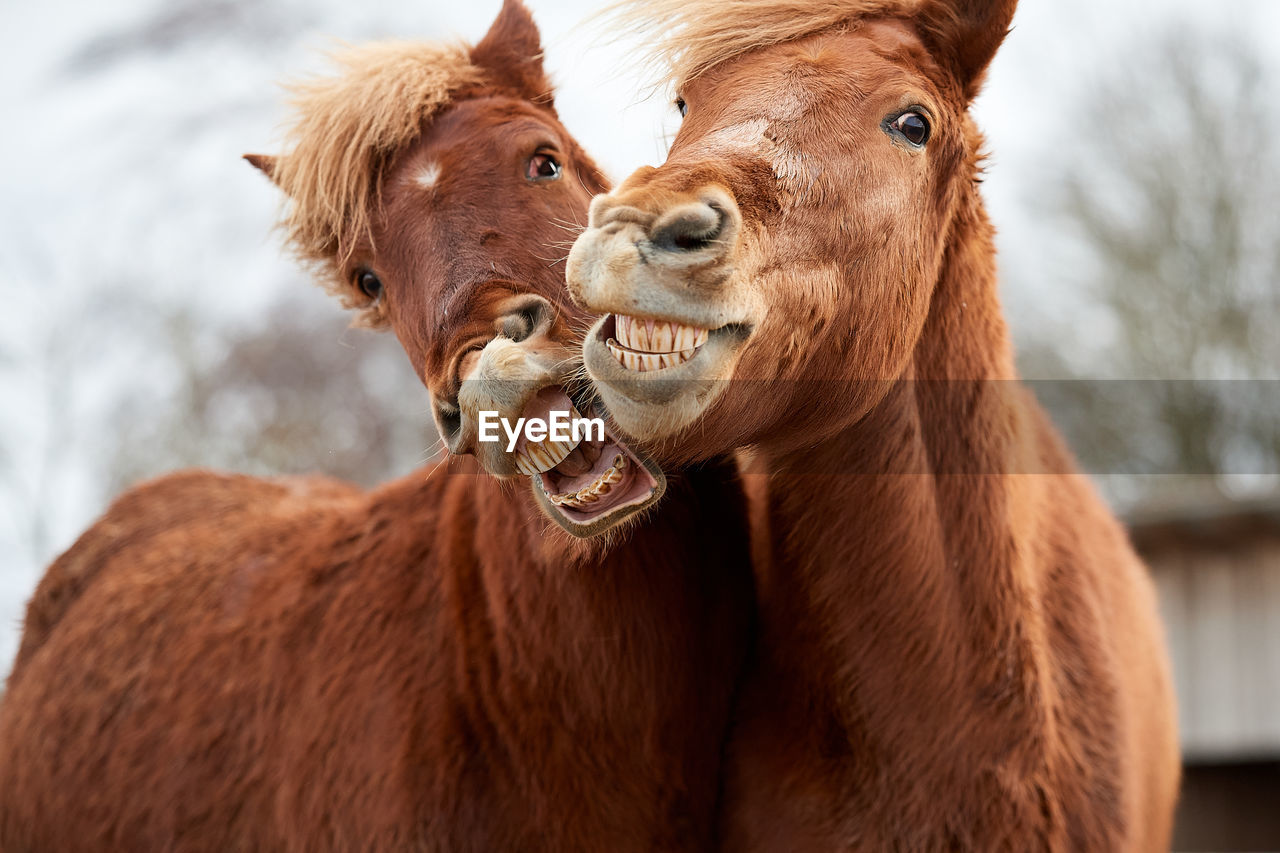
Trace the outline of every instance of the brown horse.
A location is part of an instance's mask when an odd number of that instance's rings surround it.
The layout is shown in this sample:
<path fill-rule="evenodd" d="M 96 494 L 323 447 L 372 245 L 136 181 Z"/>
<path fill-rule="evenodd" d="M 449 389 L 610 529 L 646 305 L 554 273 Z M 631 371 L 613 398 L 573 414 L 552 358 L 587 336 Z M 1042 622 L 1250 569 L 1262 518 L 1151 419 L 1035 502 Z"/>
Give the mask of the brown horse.
<path fill-rule="evenodd" d="M 52 566 L 29 606 L 25 637 L 0 710 L 0 850 L 695 850 L 710 846 L 731 695 L 749 642 L 751 584 L 741 492 L 724 462 L 672 478 L 663 502 L 609 545 L 570 537 L 544 519 L 525 479 L 502 482 L 454 459 L 367 493 L 324 479 L 265 480 L 200 472 L 173 475 L 129 491 Z M 293 150 L 279 159 L 254 157 L 290 195 L 289 234 L 300 254 L 324 268 L 370 321 L 393 327 L 435 398 L 443 432 L 455 449 L 469 448 L 478 407 L 517 411 L 562 405 L 583 318 L 566 300 L 561 268 L 546 261 L 605 180 L 555 117 L 534 23 L 520 3 L 509 0 L 487 37 L 470 50 L 399 43 L 359 49 L 343 57 L 344 73 L 300 89 Z M 662 486 L 638 455 L 607 439 L 567 448 L 526 444 L 520 453 L 484 455 L 497 471 L 535 470 L 545 506 L 573 529 L 620 521 Z M 627 475 L 590 499 L 601 463 Z M 583 482 L 577 507 L 551 501 L 568 481 Z"/>
<path fill-rule="evenodd" d="M 659 35 L 652 54 L 671 69 L 684 121 L 663 167 L 638 171 L 591 207 L 590 225 L 572 250 L 567 273 L 574 298 L 602 317 L 583 346 L 586 365 L 609 411 L 628 435 L 662 441 L 681 459 L 699 459 L 747 446 L 767 479 L 768 563 L 759 567 L 760 659 L 748 678 L 729 752 L 723 822 L 728 850 L 1166 850 L 1179 774 L 1171 682 L 1151 582 L 1124 535 L 1017 378 L 997 293 L 992 231 L 979 194 L 982 142 L 968 109 L 1013 16 L 1015 0 L 629 0 L 623 19 Z"/>

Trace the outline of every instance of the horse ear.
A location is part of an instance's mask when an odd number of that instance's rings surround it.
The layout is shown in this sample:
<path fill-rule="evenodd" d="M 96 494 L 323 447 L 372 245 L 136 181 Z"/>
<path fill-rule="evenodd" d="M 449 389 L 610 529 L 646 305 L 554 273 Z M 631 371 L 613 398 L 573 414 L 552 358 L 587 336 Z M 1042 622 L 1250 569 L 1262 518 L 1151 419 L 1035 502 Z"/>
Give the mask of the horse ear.
<path fill-rule="evenodd" d="M 520 0 L 504 0 L 503 7 L 486 35 L 470 52 L 472 63 L 492 73 L 496 82 L 513 88 L 531 101 L 550 108 L 553 103 L 553 89 L 543 69 L 541 40 L 538 29 L 529 11 Z"/>
<path fill-rule="evenodd" d="M 940 58 L 952 71 L 962 86 L 967 99 L 972 100 L 980 89 L 986 69 L 1009 31 L 1018 0 L 926 0 L 920 10 L 920 28 L 923 39 L 934 48 Z"/>
<path fill-rule="evenodd" d="M 279 187 L 279 183 L 276 177 L 276 168 L 278 161 L 277 157 L 270 155 L 248 153 L 243 155 L 243 159 L 247 161 L 264 174 L 274 183 Z"/>

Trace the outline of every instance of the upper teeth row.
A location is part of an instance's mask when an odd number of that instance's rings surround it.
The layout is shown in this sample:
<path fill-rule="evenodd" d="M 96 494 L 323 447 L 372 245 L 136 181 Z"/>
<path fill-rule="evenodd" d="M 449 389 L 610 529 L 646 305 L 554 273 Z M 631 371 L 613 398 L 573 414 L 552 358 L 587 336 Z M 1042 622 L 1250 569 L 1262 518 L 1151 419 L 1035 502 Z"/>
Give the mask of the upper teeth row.
<path fill-rule="evenodd" d="M 636 318 L 628 315 L 615 315 L 615 332 L 618 342 L 629 349 L 647 353 L 669 353 L 695 350 L 706 342 L 709 330 L 669 321 Z"/>
<path fill-rule="evenodd" d="M 552 503 L 558 506 L 567 506 L 573 508 L 581 508 L 597 501 L 610 492 L 613 485 L 621 481 L 623 476 L 622 471 L 627 465 L 627 460 L 622 454 L 618 454 L 610 467 L 590 484 L 574 492 L 569 492 L 548 496 Z"/>
<path fill-rule="evenodd" d="M 533 475 L 552 469 L 565 459 L 581 442 L 581 440 L 558 441 L 548 438 L 538 443 L 527 443 L 515 451 L 515 467 L 522 474 Z M 571 422 L 582 418 L 574 406 L 570 406 L 569 417 Z"/>

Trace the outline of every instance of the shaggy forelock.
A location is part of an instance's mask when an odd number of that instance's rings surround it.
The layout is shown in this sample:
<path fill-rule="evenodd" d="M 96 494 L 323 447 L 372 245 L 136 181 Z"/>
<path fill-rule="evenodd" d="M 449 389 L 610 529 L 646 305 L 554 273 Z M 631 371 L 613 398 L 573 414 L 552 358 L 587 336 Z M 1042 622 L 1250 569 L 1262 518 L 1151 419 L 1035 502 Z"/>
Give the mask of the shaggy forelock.
<path fill-rule="evenodd" d="M 717 65 L 756 48 L 786 42 L 863 18 L 884 16 L 903 17 L 916 11 L 919 0 L 621 0 L 600 13 L 618 29 L 640 36 L 644 42 L 639 58 L 645 67 L 663 68 L 663 77 L 653 82 L 679 90 L 685 83 Z"/>
<path fill-rule="evenodd" d="M 337 51 L 331 55 L 336 74 L 302 80 L 288 86 L 294 117 L 284 140 L 292 148 L 276 162 L 271 175 L 290 199 L 282 222 L 290 247 L 304 260 L 326 272 L 330 287 L 350 299 L 351 295 L 338 275 L 361 237 L 372 242 L 372 225 L 385 171 L 391 160 L 418 139 L 424 122 L 447 105 L 458 89 L 481 82 L 482 72 L 472 64 L 464 46 L 406 42 L 381 42 Z"/>

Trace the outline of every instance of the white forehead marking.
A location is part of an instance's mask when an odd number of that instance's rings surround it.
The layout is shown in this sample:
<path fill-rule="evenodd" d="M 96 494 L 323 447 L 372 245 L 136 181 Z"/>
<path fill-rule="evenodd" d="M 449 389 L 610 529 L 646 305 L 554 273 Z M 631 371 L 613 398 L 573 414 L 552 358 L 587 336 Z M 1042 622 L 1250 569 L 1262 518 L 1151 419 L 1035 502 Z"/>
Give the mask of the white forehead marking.
<path fill-rule="evenodd" d="M 700 150 L 721 155 L 744 151 L 759 151 L 769 124 L 765 119 L 754 119 L 718 129 L 701 140 L 699 146 Z"/>
<path fill-rule="evenodd" d="M 439 178 L 441 173 L 441 169 L 439 163 L 432 161 L 425 166 L 415 177 L 415 181 L 419 187 L 428 190 L 433 189 Z"/>
<path fill-rule="evenodd" d="M 727 126 L 707 135 L 700 143 L 699 150 L 713 156 L 725 156 L 745 152 L 762 155 L 768 160 L 778 181 L 792 205 L 806 201 L 813 190 L 817 177 L 817 172 L 807 157 L 770 131 L 771 122 L 761 117 Z"/>

